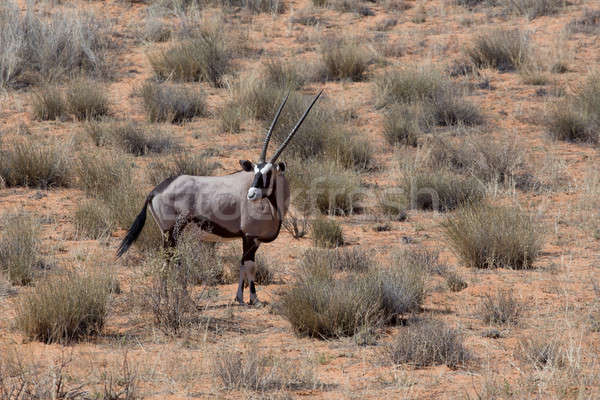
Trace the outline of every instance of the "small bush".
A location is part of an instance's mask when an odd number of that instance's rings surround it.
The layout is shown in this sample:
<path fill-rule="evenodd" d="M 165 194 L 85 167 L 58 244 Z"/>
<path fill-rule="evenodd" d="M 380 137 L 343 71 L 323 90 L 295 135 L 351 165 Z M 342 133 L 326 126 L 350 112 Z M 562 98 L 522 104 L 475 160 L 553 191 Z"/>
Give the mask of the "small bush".
<path fill-rule="evenodd" d="M 137 124 L 131 121 L 126 122 L 109 124 L 107 127 L 109 131 L 109 137 L 121 147 L 125 151 L 136 156 L 141 156 L 150 153 L 162 153 L 177 147 L 172 137 L 160 130 L 148 131 L 152 129 Z"/>
<path fill-rule="evenodd" d="M 394 145 L 403 145 L 416 147 L 418 143 L 418 138 L 421 132 L 420 123 L 420 118 L 418 112 L 412 108 L 404 105 L 396 105 L 390 109 L 385 113 L 384 126 L 384 135 L 389 144 Z"/>
<path fill-rule="evenodd" d="M 342 227 L 335 220 L 328 218 L 320 218 L 312 221 L 312 230 L 313 242 L 315 246 L 324 247 L 337 247 L 343 245 L 344 241 Z"/>
<path fill-rule="evenodd" d="M 416 312 L 420 310 L 425 296 L 425 291 L 426 275 L 430 269 L 437 261 L 437 253 L 433 253 L 423 250 L 410 250 L 396 252 L 392 255 L 390 268 L 375 271 L 376 281 L 380 288 L 381 306 L 387 319 L 392 320 L 403 314 Z"/>
<path fill-rule="evenodd" d="M 244 389 L 256 391 L 285 390 L 313 389 L 316 384 L 312 370 L 305 368 L 296 361 L 292 362 L 275 358 L 269 355 L 265 356 L 260 354 L 257 350 L 245 352 L 246 356 L 242 357 L 242 352 L 231 350 L 225 350 L 214 356 L 212 371 L 226 390 L 240 390 Z"/>
<path fill-rule="evenodd" d="M 596 143 L 600 141 L 600 72 L 592 72 L 587 77 L 581 86 L 577 88 L 573 94 L 567 97 L 561 102 L 552 106 L 548 123 L 550 135 L 557 140 L 563 140 L 577 142 L 581 142 Z"/>
<path fill-rule="evenodd" d="M 73 273 L 51 277 L 39 283 L 31 292 L 24 295 L 17 308 L 17 325 L 29 338 L 47 343 L 59 342 L 66 343 L 79 339 L 86 336 L 98 334 L 102 330 L 105 320 L 109 295 L 109 287 L 106 277 L 91 274 L 81 275 Z"/>
<path fill-rule="evenodd" d="M 12 144 L 10 148 L 4 152 L 0 152 L 0 175 L 4 180 L 5 184 L 10 187 L 15 186 L 22 186 L 42 188 L 61 187 L 69 187 L 72 182 L 71 162 L 66 149 L 57 145 L 48 145 L 40 144 L 28 139 Z"/>
<path fill-rule="evenodd" d="M 0 4 L 0 81 L 0 87 L 20 87 L 30 84 L 58 80 L 83 73 L 94 76 L 108 76 L 111 68 L 108 50 L 114 47 L 112 37 L 112 28 L 108 21 L 86 11 L 76 11 L 59 8 L 48 14 L 30 7 L 23 13 L 16 1 L 8 0 Z"/>
<path fill-rule="evenodd" d="M 381 325 L 382 319 L 378 288 L 372 281 L 362 276 L 349 275 L 336 279 L 329 273 L 313 269 L 302 273 L 297 282 L 282 296 L 279 306 L 279 311 L 291 324 L 295 332 L 301 335 L 320 338 L 351 336 L 361 331 L 373 329 Z"/>
<path fill-rule="evenodd" d="M 148 81 L 142 87 L 141 92 L 144 108 L 150 122 L 163 122 L 180 123 L 189 120 L 197 116 L 207 116 L 205 98 L 204 93 L 198 88 L 189 88 L 180 86 L 161 84 Z"/>
<path fill-rule="evenodd" d="M 172 79 L 180 81 L 204 81 L 216 86 L 222 86 L 221 77 L 231 69 L 231 52 L 227 45 L 225 35 L 218 29 L 213 30 L 204 30 L 194 37 L 190 39 L 172 44 L 165 50 L 161 50 L 149 54 L 148 58 L 156 76 L 160 79 Z"/>
<path fill-rule="evenodd" d="M 237 133 L 241 132 L 241 125 L 243 121 L 243 112 L 241 106 L 233 102 L 227 102 L 221 110 L 219 114 L 220 127 L 221 131 L 228 133 Z"/>
<path fill-rule="evenodd" d="M 341 166 L 345 168 L 365 171 L 371 169 L 373 165 L 373 148 L 368 140 L 360 138 L 360 134 L 353 131 L 348 131 L 344 129 L 340 129 L 333 132 L 326 142 L 325 153 L 325 158 L 334 161 Z"/>
<path fill-rule="evenodd" d="M 318 249 L 307 249 L 302 256 L 301 265 L 303 269 L 312 269 L 338 271 L 367 272 L 372 265 L 372 257 L 359 247 L 352 247 L 348 248 L 342 248 L 330 250 Z"/>
<path fill-rule="evenodd" d="M 399 188 L 388 188 L 378 195 L 378 207 L 385 215 L 394 220 L 398 221 L 402 221 L 407 218 L 406 211 L 409 207 L 409 203 L 406 194 Z"/>
<path fill-rule="evenodd" d="M 410 207 L 416 209 L 442 211 L 449 211 L 466 204 L 479 202 L 483 198 L 484 194 L 482 186 L 476 179 L 470 178 L 464 178 L 441 170 L 428 172 L 417 172 L 412 175 L 407 174 L 404 178 L 402 183 L 403 189 L 410 201 Z"/>
<path fill-rule="evenodd" d="M 536 369 L 543 369 L 548 366 L 553 367 L 561 367 L 565 365 L 567 355 L 563 349 L 560 342 L 556 338 L 537 337 L 530 339 L 522 339 L 519 343 L 519 358 L 523 361 L 530 363 Z"/>
<path fill-rule="evenodd" d="M 405 67 L 407 68 L 389 70 L 375 78 L 377 101 L 379 107 L 396 104 L 409 104 L 429 101 L 440 97 L 443 92 L 447 90 L 449 83 L 440 72 L 433 68 L 429 67 Z"/>
<path fill-rule="evenodd" d="M 189 274 L 189 284 L 200 284 L 212 286 L 223 282 L 224 274 L 224 266 L 217 254 L 216 248 L 214 243 L 204 243 L 199 240 L 199 231 L 190 227 L 179 236 L 177 245 L 173 261 L 177 263 L 177 267 L 185 271 Z"/>
<path fill-rule="evenodd" d="M 89 200 L 79 203 L 74 215 L 74 224 L 79 236 L 88 239 L 97 239 L 109 236 L 114 229 L 113 221 L 111 219 L 111 213 L 103 202 L 96 200 Z"/>
<path fill-rule="evenodd" d="M 148 167 L 148 173 L 150 181 L 153 185 L 157 185 L 168 178 L 182 175 L 201 176 L 209 176 L 213 174 L 218 165 L 217 163 L 211 162 L 205 154 L 190 154 L 185 152 L 175 154 L 170 160 L 157 160 L 150 163 Z"/>
<path fill-rule="evenodd" d="M 300 89 L 304 84 L 306 79 L 303 73 L 297 68 L 295 64 L 274 59 L 269 59 L 263 64 L 265 80 L 270 83 L 279 88 L 284 88 L 294 90 Z"/>
<path fill-rule="evenodd" d="M 508 30 L 496 29 L 480 35 L 475 38 L 471 47 L 466 50 L 466 54 L 477 67 L 482 68 L 488 67 L 497 69 L 501 71 L 509 71 L 517 69 L 529 61 L 530 53 L 529 40 L 528 36 L 519 30 Z"/>
<path fill-rule="evenodd" d="M 446 279 L 446 283 L 450 291 L 455 292 L 459 292 L 463 290 L 468 287 L 467 283 L 460 275 L 455 272 L 450 271 L 443 275 Z"/>
<path fill-rule="evenodd" d="M 327 80 L 333 80 L 348 79 L 354 81 L 360 81 L 364 79 L 366 72 L 371 61 L 371 57 L 365 48 L 360 45 L 357 41 L 339 40 L 334 40 L 323 43 L 321 47 L 321 61 L 322 65 L 320 66 L 318 79 Z"/>
<path fill-rule="evenodd" d="M 533 263 L 539 254 L 543 242 L 541 227 L 535 220 L 524 212 L 514 207 L 498 206 L 493 206 L 485 204 L 477 204 L 457 210 L 454 215 L 449 215 L 442 225 L 451 248 L 467 267 L 484 268 L 504 267 L 518 269 L 524 269 L 531 268 Z"/>
<path fill-rule="evenodd" d="M 116 189 L 123 182 L 131 182 L 132 176 L 131 165 L 125 157 L 116 153 L 106 153 L 81 153 L 77 161 L 75 170 L 78 177 L 77 186 L 89 195 L 93 197 L 97 197 L 104 200 L 111 196 Z"/>
<path fill-rule="evenodd" d="M 573 33 L 584 33 L 591 34 L 596 33 L 600 31 L 600 10 L 593 10 L 595 9 L 585 8 L 582 17 L 572 19 L 567 26 L 568 30 Z"/>
<path fill-rule="evenodd" d="M 193 317 L 198 311 L 198 301 L 205 295 L 204 291 L 196 297 L 192 295 L 190 287 L 199 277 L 194 271 L 188 268 L 198 266 L 186 263 L 179 266 L 175 258 L 165 252 L 157 252 L 151 260 L 151 271 L 152 283 L 144 292 L 145 303 L 150 309 L 153 315 L 155 325 L 166 334 L 178 335 L 191 324 Z M 207 279 L 207 274 L 202 277 Z"/>
<path fill-rule="evenodd" d="M 531 20 L 541 16 L 555 15 L 560 12 L 564 5 L 564 0 L 511 0 L 506 2 L 506 6 L 518 15 L 523 15 L 527 17 Z"/>
<path fill-rule="evenodd" d="M 297 191 L 293 197 L 295 205 L 302 210 L 314 210 L 331 215 L 347 215 L 360 210 L 359 205 L 362 195 L 360 188 L 360 178 L 355 171 L 341 169 L 336 163 L 313 160 L 310 168 L 296 168 L 292 165 L 287 174 L 293 188 Z"/>
<path fill-rule="evenodd" d="M 34 92 L 32 97 L 33 117 L 38 120 L 54 120 L 63 118 L 66 113 L 67 108 L 64 96 L 59 88 L 50 86 L 45 86 Z"/>
<path fill-rule="evenodd" d="M 24 214 L 6 214 L 2 217 L 1 224 L 4 228 L 1 232 L 0 241 L 0 270 L 8 279 L 14 285 L 26 285 L 32 282 L 36 266 L 39 262 L 39 256 L 41 244 L 40 233 L 41 227 L 38 221 L 30 215 Z"/>
<path fill-rule="evenodd" d="M 506 325 L 517 325 L 523 312 L 524 305 L 516 299 L 515 299 L 510 291 L 499 291 L 494 295 L 487 294 L 485 298 L 479 306 L 479 313 L 486 324 Z"/>
<path fill-rule="evenodd" d="M 451 368 L 457 368 L 464 365 L 471 357 L 468 351 L 464 348 L 462 336 L 457 330 L 448 327 L 440 321 L 432 320 L 423 320 L 402 328 L 396 336 L 393 343 L 388 348 L 388 354 L 392 362 L 396 364 L 408 364 L 418 367 L 424 367 L 432 365 L 446 365 Z"/>
<path fill-rule="evenodd" d="M 79 79 L 70 83 L 66 92 L 66 97 L 68 109 L 77 119 L 82 120 L 95 119 L 109 114 L 109 101 L 106 95 L 106 90 L 100 85 L 91 80 Z"/>

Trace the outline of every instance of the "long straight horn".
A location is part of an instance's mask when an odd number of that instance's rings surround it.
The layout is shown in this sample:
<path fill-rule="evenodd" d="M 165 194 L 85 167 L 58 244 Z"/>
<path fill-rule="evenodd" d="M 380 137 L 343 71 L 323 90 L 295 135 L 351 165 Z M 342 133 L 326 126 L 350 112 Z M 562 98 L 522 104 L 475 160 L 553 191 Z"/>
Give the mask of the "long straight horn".
<path fill-rule="evenodd" d="M 272 164 L 277 160 L 280 155 L 289 143 L 307 116 L 313 106 L 316 102 L 322 93 L 323 91 L 322 89 L 316 96 L 304 113 L 300 119 L 290 133 L 284 141 L 280 146 L 271 159 L 270 162 Z"/>
<path fill-rule="evenodd" d="M 288 92 L 278 109 L 276 114 L 268 131 L 264 140 L 262 151 L 259 160 L 260 162 L 264 162 L 266 157 L 267 150 L 272 133 L 273 130 L 286 103 L 290 94 L 290 90 Z"/>

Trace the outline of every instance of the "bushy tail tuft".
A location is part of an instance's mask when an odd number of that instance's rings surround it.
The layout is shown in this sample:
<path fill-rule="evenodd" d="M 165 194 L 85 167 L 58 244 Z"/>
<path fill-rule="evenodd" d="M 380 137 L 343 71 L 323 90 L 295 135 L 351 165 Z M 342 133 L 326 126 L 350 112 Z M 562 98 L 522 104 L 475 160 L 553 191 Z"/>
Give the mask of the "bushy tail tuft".
<path fill-rule="evenodd" d="M 116 258 L 120 258 L 129 248 L 133 243 L 139 236 L 145 224 L 146 217 L 148 204 L 151 200 L 151 196 L 148 196 L 142 209 L 127 232 L 126 236 L 124 238 L 120 244 L 116 254 Z"/>

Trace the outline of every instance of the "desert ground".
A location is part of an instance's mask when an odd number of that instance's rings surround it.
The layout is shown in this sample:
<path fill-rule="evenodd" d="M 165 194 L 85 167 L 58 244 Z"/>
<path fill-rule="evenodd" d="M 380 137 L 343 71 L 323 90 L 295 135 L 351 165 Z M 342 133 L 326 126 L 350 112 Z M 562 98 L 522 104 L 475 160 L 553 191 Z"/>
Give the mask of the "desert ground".
<path fill-rule="evenodd" d="M 0 399 L 178 399 L 195 398 L 292 399 L 600 399 L 600 2 L 589 0 L 430 0 L 278 0 L 3 0 L 0 8 Z M 323 95 L 282 156 L 292 193 L 291 209 L 276 241 L 260 245 L 256 259 L 264 276 L 257 284 L 260 306 L 234 303 L 242 241 L 201 245 L 190 228 L 175 250 L 163 251 L 157 227 L 149 214 L 141 237 L 121 259 L 114 254 L 151 189 L 171 174 L 224 175 L 240 171 L 238 160 L 257 161 L 266 129 L 285 92 L 293 93 L 268 151 L 272 154 L 310 99 L 323 88 Z M 341 192 L 309 210 L 306 193 Z"/>

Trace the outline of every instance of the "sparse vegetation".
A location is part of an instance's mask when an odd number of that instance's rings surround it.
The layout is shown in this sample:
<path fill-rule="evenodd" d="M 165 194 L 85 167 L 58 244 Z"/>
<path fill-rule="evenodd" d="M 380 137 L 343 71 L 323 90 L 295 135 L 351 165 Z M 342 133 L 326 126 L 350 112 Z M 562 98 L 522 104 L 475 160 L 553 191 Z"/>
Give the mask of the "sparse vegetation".
<path fill-rule="evenodd" d="M 525 33 L 517 29 L 511 30 L 496 29 L 477 36 L 470 47 L 466 49 L 466 53 L 475 66 L 482 68 L 495 68 L 501 71 L 509 71 L 517 69 L 529 61 L 530 51 L 529 38 Z"/>
<path fill-rule="evenodd" d="M 66 273 L 62 275 L 52 276 L 38 283 L 32 291 L 24 295 L 19 303 L 17 313 L 17 325 L 29 338 L 47 343 L 59 342 L 66 343 L 80 339 L 86 336 L 98 334 L 102 329 L 106 317 L 109 294 L 109 287 L 106 276 L 89 274 Z"/>
<path fill-rule="evenodd" d="M 149 81 L 141 87 L 141 94 L 143 101 L 144 108 L 150 122 L 163 122 L 180 123 L 191 119 L 197 116 L 203 116 L 207 115 L 206 106 L 203 92 L 197 88 L 190 88 L 183 86 L 162 84 Z"/>
<path fill-rule="evenodd" d="M 508 1 L 505 1 L 505 7 L 509 8 L 514 14 L 527 16 L 531 20 L 541 16 L 553 15 L 559 13 L 565 4 L 563 0 L 512 0 Z"/>
<path fill-rule="evenodd" d="M 65 116 L 67 107 L 64 96 L 61 90 L 53 86 L 45 86 L 34 92 L 32 98 L 33 118 L 40 120 L 54 120 L 63 118 Z"/>
<path fill-rule="evenodd" d="M 312 369 L 306 367 L 296 361 L 293 362 L 268 355 L 263 355 L 255 349 L 247 352 L 244 358 L 241 351 L 227 350 L 216 355 L 213 360 L 213 371 L 223 387 L 228 390 L 239 390 L 243 389 L 261 392 L 267 391 L 291 389 L 299 390 L 303 388 L 312 389 L 317 385 L 316 378 L 313 374 Z"/>
<path fill-rule="evenodd" d="M 85 79 L 77 79 L 70 83 L 66 92 L 66 98 L 68 110 L 79 120 L 84 120 L 95 119 L 109 114 L 109 100 L 106 95 L 106 91 L 102 86 L 91 80 Z"/>
<path fill-rule="evenodd" d="M 449 211 L 468 204 L 479 202 L 483 197 L 484 193 L 481 184 L 475 179 L 462 177 L 443 170 L 435 170 L 430 171 L 418 171 L 411 175 L 407 174 L 403 177 L 402 185 L 404 192 L 408 196 L 410 207 L 417 209 L 441 211 Z"/>
<path fill-rule="evenodd" d="M 109 50 L 114 46 L 112 38 L 112 27 L 108 21 L 100 18 L 89 12 L 60 8 L 49 14 L 31 7 L 22 12 L 16 1 L 6 0 L 0 7 L 0 87 L 20 87 L 32 84 L 57 81 L 83 73 L 93 76 L 109 76 L 111 69 Z"/>
<path fill-rule="evenodd" d="M 107 237 L 114 229 L 113 221 L 111 219 L 111 215 L 110 211 L 103 202 L 93 199 L 80 203 L 74 213 L 74 223 L 79 237 L 89 239 L 97 239 Z"/>
<path fill-rule="evenodd" d="M 199 231 L 191 226 L 179 234 L 177 245 L 172 262 L 176 263 L 177 267 L 187 272 L 188 276 L 189 284 L 201 284 L 211 286 L 223 282 L 224 272 L 224 267 L 222 261 L 217 255 L 217 251 L 214 243 L 204 243 L 199 240 Z"/>
<path fill-rule="evenodd" d="M 14 285 L 27 285 L 33 281 L 35 270 L 40 261 L 41 242 L 40 233 L 41 227 L 39 221 L 29 214 L 4 214 L 0 220 L 0 225 L 4 228 L 0 232 L 0 273 L 5 276 Z"/>
<path fill-rule="evenodd" d="M 53 187 L 69 187 L 72 183 L 71 161 L 65 146 L 43 144 L 30 139 L 24 139 L 11 144 L 10 148 L 0 153 L 0 174 L 6 186 L 12 187 L 17 186 L 33 187 L 45 189 Z"/>
<path fill-rule="evenodd" d="M 321 65 L 319 66 L 316 78 L 323 80 L 330 80 L 349 79 L 353 81 L 360 81 L 364 79 L 366 72 L 371 61 L 371 57 L 365 48 L 360 45 L 357 41 L 333 39 L 322 43 L 321 48 Z"/>
<path fill-rule="evenodd" d="M 75 170 L 78 177 L 77 186 L 89 195 L 93 197 L 97 197 L 104 200 L 108 198 L 115 189 L 123 182 L 129 182 L 132 178 L 132 172 L 128 160 L 123 156 L 117 153 L 109 152 L 97 152 L 93 153 L 81 153 L 77 161 Z"/>
<path fill-rule="evenodd" d="M 445 280 L 446 278 L 446 283 L 450 291 L 455 292 L 459 292 L 465 289 L 468 285 L 466 281 L 457 273 L 452 271 L 449 271 L 444 274 Z"/>
<path fill-rule="evenodd" d="M 575 91 L 572 95 L 568 96 L 563 100 L 551 106 L 549 115 L 548 126 L 550 135 L 555 139 L 576 142 L 599 143 L 600 137 L 600 72 L 596 71 L 589 74 L 584 82 Z"/>
<path fill-rule="evenodd" d="M 177 147 L 175 141 L 168 133 L 156 128 L 142 126 L 132 121 L 109 123 L 105 126 L 108 131 L 103 137 L 109 137 L 125 151 L 136 156 L 141 156 L 150 153 L 162 153 Z"/>
<path fill-rule="evenodd" d="M 148 167 L 148 174 L 150 181 L 153 185 L 157 185 L 166 179 L 172 177 L 176 177 L 181 175 L 204 176 L 209 176 L 213 174 L 218 165 L 217 163 L 209 161 L 208 156 L 202 153 L 197 154 L 195 153 L 181 152 L 175 154 L 169 159 L 156 160 L 151 162 Z"/>
<path fill-rule="evenodd" d="M 390 109 L 385 113 L 384 126 L 384 135 L 389 144 L 394 145 L 403 145 L 416 147 L 418 143 L 418 138 L 421 132 L 421 119 L 419 115 L 419 111 L 405 105 L 396 105 Z"/>
<path fill-rule="evenodd" d="M 488 324 L 505 325 L 517 325 L 521 316 L 522 316 L 524 307 L 523 304 L 514 297 L 510 291 L 499 291 L 493 295 L 487 294 L 479 306 L 479 313 L 484 322 Z"/>
<path fill-rule="evenodd" d="M 589 8 L 585 8 L 581 17 L 572 19 L 567 26 L 568 30 L 573 33 L 584 33 L 591 34 L 596 33 L 600 31 L 600 10 L 596 10 Z"/>
<path fill-rule="evenodd" d="M 471 357 L 469 353 L 465 348 L 463 344 L 462 335 L 456 330 L 447 326 L 440 321 L 432 320 L 421 320 L 402 328 L 395 338 L 393 343 L 388 348 L 388 353 L 392 362 L 396 364 L 410 364 L 416 367 L 424 367 L 432 365 L 446 365 L 451 368 L 458 368 L 466 364 Z"/>
<path fill-rule="evenodd" d="M 344 241 L 342 227 L 333 219 L 323 217 L 314 220 L 311 225 L 312 229 L 313 242 L 315 246 L 332 248 L 333 247 L 337 247 L 343 245 Z"/>
<path fill-rule="evenodd" d="M 511 206 L 493 206 L 483 203 L 459 209 L 442 223 L 449 245 L 464 264 L 469 267 L 480 268 L 490 268 L 501 267 L 519 269 L 532 268 L 533 263 L 539 254 L 543 241 L 543 232 L 539 222 L 525 212 Z"/>
<path fill-rule="evenodd" d="M 217 87 L 222 85 L 221 77 L 231 70 L 231 52 L 227 45 L 225 35 L 219 29 L 215 28 L 200 31 L 190 39 L 176 42 L 164 50 L 160 50 L 148 54 L 148 58 L 156 76 L 160 79 L 173 79 L 179 81 L 206 81 Z"/>
<path fill-rule="evenodd" d="M 348 248 L 340 248 L 331 250 L 323 249 L 307 249 L 302 256 L 301 266 L 306 269 L 313 269 L 339 271 L 364 272 L 368 271 L 373 266 L 372 256 L 359 247 L 350 247 Z"/>

